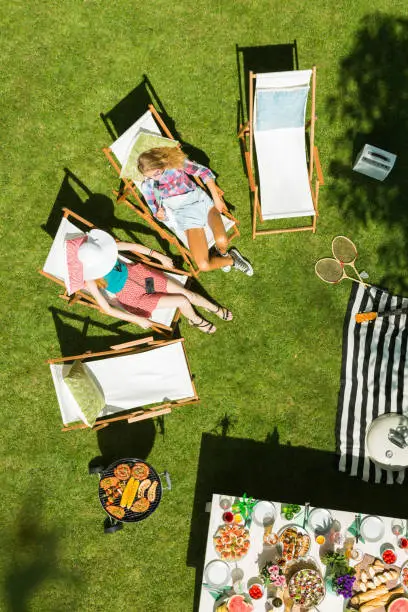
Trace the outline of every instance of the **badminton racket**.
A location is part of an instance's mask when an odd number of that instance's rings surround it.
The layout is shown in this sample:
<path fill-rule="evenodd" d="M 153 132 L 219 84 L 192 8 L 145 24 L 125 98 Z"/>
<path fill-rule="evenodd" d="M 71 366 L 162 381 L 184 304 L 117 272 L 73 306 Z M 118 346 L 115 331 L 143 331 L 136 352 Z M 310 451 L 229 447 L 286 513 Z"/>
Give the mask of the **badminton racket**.
<path fill-rule="evenodd" d="M 362 279 L 355 266 L 355 261 L 358 255 L 357 249 L 355 245 L 349 238 L 340 235 L 335 237 L 332 242 L 332 251 L 335 258 L 337 260 L 343 265 L 348 265 L 351 267 L 361 283 L 364 284 Z"/>
<path fill-rule="evenodd" d="M 330 284 L 336 284 L 340 282 L 346 278 L 356 281 L 355 278 L 346 274 L 344 267 L 339 261 L 333 258 L 328 257 L 320 259 L 316 262 L 315 267 L 315 271 L 317 276 L 322 280 Z"/>
<path fill-rule="evenodd" d="M 320 259 L 315 265 L 315 271 L 318 277 L 325 282 L 332 284 L 336 284 L 340 282 L 345 278 L 358 282 L 366 286 L 355 267 L 355 261 L 358 255 L 357 250 L 353 242 L 345 236 L 336 236 L 332 242 L 332 250 L 334 258 L 328 257 Z M 344 268 L 347 265 L 351 266 L 357 277 L 357 278 L 348 275 Z"/>
<path fill-rule="evenodd" d="M 391 316 L 395 315 L 408 314 L 408 308 L 400 308 L 398 309 L 381 312 L 370 311 L 372 312 L 356 313 L 355 318 L 356 323 L 360 323 L 373 321 L 378 318 Z"/>

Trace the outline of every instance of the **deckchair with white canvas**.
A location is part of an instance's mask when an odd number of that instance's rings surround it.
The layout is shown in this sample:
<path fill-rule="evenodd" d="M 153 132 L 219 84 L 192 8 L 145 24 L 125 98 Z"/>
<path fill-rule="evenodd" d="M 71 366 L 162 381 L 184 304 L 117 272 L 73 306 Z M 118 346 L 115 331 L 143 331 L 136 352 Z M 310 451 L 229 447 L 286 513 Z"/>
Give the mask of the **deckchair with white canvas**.
<path fill-rule="evenodd" d="M 319 186 L 324 183 L 317 147 L 314 145 L 315 114 L 316 70 L 314 66 L 312 70 L 299 70 L 257 74 L 249 72 L 249 121 L 240 129 L 239 134 L 243 147 L 250 189 L 253 195 L 253 216 L 252 233 L 254 240 L 257 235 L 311 230 L 315 233 L 318 210 Z M 261 221 L 308 217 L 312 217 L 311 224 L 298 227 L 291 227 L 257 230 L 257 214 Z M 307 102 L 311 79 L 311 119 L 305 124 Z M 307 160 L 306 131 L 310 126 L 309 149 L 309 160 Z"/>
<path fill-rule="evenodd" d="M 153 147 L 172 146 L 180 146 L 167 127 L 153 105 L 149 105 L 148 110 L 109 147 L 103 150 L 111 165 L 122 179 L 124 187 L 119 195 L 117 202 L 124 203 L 136 212 L 143 218 L 166 240 L 177 248 L 194 276 L 198 276 L 198 270 L 188 246 L 185 232 L 178 228 L 170 210 L 166 208 L 167 220 L 155 223 L 149 208 L 145 202 L 141 190 L 142 176 L 137 169 L 137 160 L 140 154 Z M 221 216 L 230 241 L 239 234 L 236 219 L 226 210 Z M 206 226 L 205 231 L 209 249 L 215 244 L 213 233 L 210 228 Z M 136 202 L 136 206 L 127 199 L 126 194 L 131 194 Z M 197 179 L 198 186 L 205 188 L 201 181 Z M 219 190 L 220 196 L 224 193 Z"/>
<path fill-rule="evenodd" d="M 68 209 L 64 209 L 64 214 L 45 263 L 40 273 L 62 286 L 66 287 L 67 270 L 65 247 L 66 236 L 82 234 L 82 230 L 70 220 L 71 218 L 87 228 L 94 228 L 94 225 Z M 151 329 L 164 333 L 173 333 L 180 314 L 177 308 L 156 309 L 153 312 L 150 320 L 152 321 Z M 91 294 L 84 289 L 76 292 L 73 296 L 69 296 L 67 290 L 59 296 L 71 304 L 79 303 L 102 311 Z M 164 267 L 143 255 L 138 255 L 137 259 L 153 267 L 162 269 L 168 277 L 172 278 L 185 285 L 190 275 L 184 271 L 174 269 L 166 271 Z M 112 295 L 105 291 L 104 295 L 114 308 L 124 309 Z M 128 263 L 130 260 L 120 254 L 119 259 Z"/>
<path fill-rule="evenodd" d="M 90 427 L 81 407 L 68 386 L 65 377 L 69 369 L 69 364 L 78 360 L 85 364 L 88 376 L 92 377 L 102 394 L 105 404 L 93 426 L 93 430 L 99 430 L 114 422 L 125 420 L 130 423 L 171 413 L 172 408 L 195 403 L 199 401 L 191 375 L 184 347 L 184 339 L 165 341 L 155 341 L 151 337 L 119 345 L 112 346 L 110 351 L 95 353 L 86 353 L 78 356 L 49 360 L 51 372 L 64 426 L 62 430 L 83 429 Z"/>

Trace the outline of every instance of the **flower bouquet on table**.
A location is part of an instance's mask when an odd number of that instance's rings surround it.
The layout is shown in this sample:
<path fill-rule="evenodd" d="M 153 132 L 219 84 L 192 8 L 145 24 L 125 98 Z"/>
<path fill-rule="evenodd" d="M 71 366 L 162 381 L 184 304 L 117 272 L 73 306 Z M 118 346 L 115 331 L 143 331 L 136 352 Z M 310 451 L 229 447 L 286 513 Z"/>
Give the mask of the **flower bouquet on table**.
<path fill-rule="evenodd" d="M 282 569 L 278 564 L 271 561 L 267 561 L 261 570 L 260 574 L 265 586 L 270 586 L 284 589 L 286 586 L 286 579 Z"/>
<path fill-rule="evenodd" d="M 338 595 L 346 599 L 352 598 L 352 590 L 355 579 L 355 569 L 350 566 L 347 558 L 343 553 L 332 551 L 328 551 L 322 558 L 322 562 L 326 564 L 326 571 L 325 580 L 327 585 Z"/>
<path fill-rule="evenodd" d="M 244 493 L 241 499 L 240 499 L 233 504 L 232 509 L 236 517 L 238 516 L 241 517 L 244 524 L 250 526 L 253 510 L 257 502 L 254 498 L 248 497 L 246 493 Z M 236 521 L 239 523 L 240 521 Z"/>

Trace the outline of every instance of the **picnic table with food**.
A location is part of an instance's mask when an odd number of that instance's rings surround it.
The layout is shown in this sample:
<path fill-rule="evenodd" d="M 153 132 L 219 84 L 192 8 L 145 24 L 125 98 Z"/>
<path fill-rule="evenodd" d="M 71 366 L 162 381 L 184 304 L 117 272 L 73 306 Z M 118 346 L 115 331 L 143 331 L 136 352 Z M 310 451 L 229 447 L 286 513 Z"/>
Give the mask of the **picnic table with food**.
<path fill-rule="evenodd" d="M 244 494 L 242 498 L 213 494 L 199 609 L 200 612 L 244 612 L 272 610 L 278 612 L 316 610 L 321 612 L 408 612 L 408 520 L 321 508 L 253 499 Z"/>

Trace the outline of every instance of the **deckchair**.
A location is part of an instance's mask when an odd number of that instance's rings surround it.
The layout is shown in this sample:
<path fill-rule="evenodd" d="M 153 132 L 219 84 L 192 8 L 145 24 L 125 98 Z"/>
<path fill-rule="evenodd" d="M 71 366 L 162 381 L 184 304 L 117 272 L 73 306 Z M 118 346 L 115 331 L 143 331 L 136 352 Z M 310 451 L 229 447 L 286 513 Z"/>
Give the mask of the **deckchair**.
<path fill-rule="evenodd" d="M 172 408 L 199 402 L 192 378 L 184 347 L 184 339 L 153 341 L 153 336 L 114 346 L 108 351 L 96 353 L 87 353 L 75 356 L 48 360 L 64 426 L 61 431 L 90 428 L 83 420 L 82 412 L 64 380 L 64 375 L 69 363 L 78 360 L 84 361 L 92 376 L 103 393 L 106 404 L 93 426 L 93 430 L 99 430 L 114 422 L 125 420 L 130 423 L 171 413 Z"/>
<path fill-rule="evenodd" d="M 68 209 L 64 208 L 64 214 L 45 263 L 40 273 L 65 288 L 66 268 L 66 262 L 64 246 L 65 237 L 69 234 L 79 234 L 82 230 L 70 220 L 75 220 L 87 229 L 95 227 L 94 225 Z M 173 333 L 180 314 L 177 308 L 154 309 L 151 319 L 152 323 L 151 329 L 166 334 Z M 91 294 L 83 290 L 77 291 L 73 296 L 69 296 L 66 290 L 59 297 L 69 302 L 70 305 L 77 303 L 102 311 Z M 165 271 L 165 268 L 156 262 L 151 261 L 147 256 L 139 255 L 135 258 L 153 267 L 162 269 L 166 275 L 177 280 L 185 285 L 190 275 L 182 270 Z M 123 309 L 118 302 L 114 300 L 114 296 L 105 291 L 105 296 L 114 307 Z M 129 258 L 118 256 L 122 261 L 130 262 Z"/>
<path fill-rule="evenodd" d="M 258 235 L 311 230 L 315 234 L 318 211 L 319 186 L 324 183 L 317 147 L 314 143 L 315 115 L 316 67 L 311 70 L 297 70 L 285 72 L 261 73 L 249 72 L 249 121 L 241 127 L 239 132 L 244 154 L 250 190 L 253 195 L 253 211 L 252 234 L 253 240 Z M 299 227 L 288 227 L 273 229 L 257 230 L 257 214 L 261 221 L 307 217 L 311 217 L 311 224 Z M 310 84 L 311 79 L 311 119 L 305 123 L 307 101 Z M 306 129 L 310 128 L 309 147 L 309 158 L 307 162 Z"/>
<path fill-rule="evenodd" d="M 185 232 L 179 229 L 171 216 L 171 212 L 167 211 L 168 219 L 164 222 L 155 222 L 149 208 L 144 200 L 140 189 L 141 181 L 131 179 L 123 175 L 123 170 L 128 160 L 134 144 L 141 133 L 163 136 L 163 143 L 159 146 L 166 146 L 170 141 L 175 142 L 174 137 L 153 105 L 148 105 L 148 110 L 109 147 L 102 149 L 109 162 L 121 178 L 123 182 L 123 187 L 118 195 L 117 203 L 123 203 L 136 212 L 158 232 L 160 236 L 174 246 L 180 253 L 193 275 L 197 277 L 199 273 L 189 248 Z M 237 225 L 238 221 L 228 212 L 223 212 L 222 219 L 230 242 L 239 233 Z M 215 244 L 213 233 L 209 227 L 205 229 L 209 249 Z M 136 205 L 128 200 L 128 193 L 134 198 Z M 198 186 L 205 188 L 201 180 L 197 179 Z M 223 193 L 219 188 L 219 193 L 222 198 Z"/>

